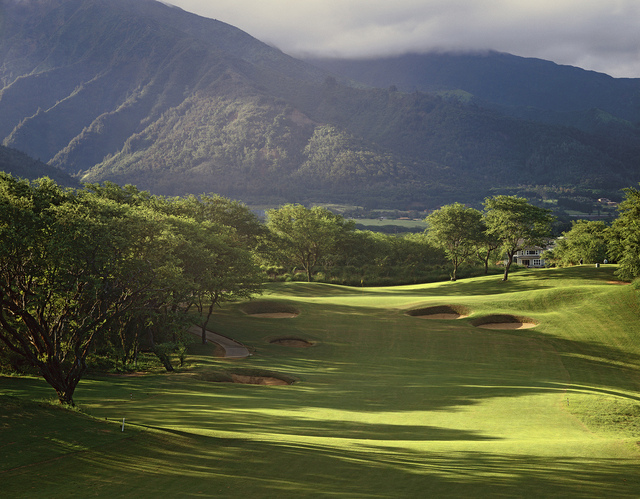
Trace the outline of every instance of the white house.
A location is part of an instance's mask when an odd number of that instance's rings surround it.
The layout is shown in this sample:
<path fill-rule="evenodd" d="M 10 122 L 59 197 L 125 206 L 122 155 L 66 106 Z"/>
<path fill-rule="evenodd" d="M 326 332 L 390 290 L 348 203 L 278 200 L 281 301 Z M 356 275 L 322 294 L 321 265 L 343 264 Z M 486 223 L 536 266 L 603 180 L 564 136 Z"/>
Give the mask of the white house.
<path fill-rule="evenodd" d="M 517 251 L 513 259 L 513 264 L 520 265 L 531 268 L 545 268 L 545 261 L 542 255 L 546 250 L 552 249 L 555 244 L 555 240 L 551 240 L 545 247 L 534 246 L 530 247 L 526 247 L 522 250 Z"/>
<path fill-rule="evenodd" d="M 514 255 L 513 262 L 515 264 L 533 268 L 541 268 L 545 266 L 545 261 L 542 257 L 542 253 L 544 252 L 544 248 L 534 247 L 529 247 L 519 251 Z"/>

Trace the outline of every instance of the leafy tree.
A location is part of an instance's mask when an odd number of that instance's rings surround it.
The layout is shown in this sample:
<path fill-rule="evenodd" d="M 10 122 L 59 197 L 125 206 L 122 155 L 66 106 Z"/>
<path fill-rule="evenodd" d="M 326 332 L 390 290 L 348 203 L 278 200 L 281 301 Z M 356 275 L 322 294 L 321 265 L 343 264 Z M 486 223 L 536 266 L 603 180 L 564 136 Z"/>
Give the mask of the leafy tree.
<path fill-rule="evenodd" d="M 607 225 L 602 221 L 596 221 L 578 220 L 572 222 L 572 229 L 563 233 L 563 237 L 558 239 L 553 249 L 545 253 L 545 257 L 560 266 L 574 265 L 580 263 L 593 263 L 602 262 L 607 256 L 608 245 L 607 238 Z"/>
<path fill-rule="evenodd" d="M 196 306 L 201 316 L 202 340 L 206 344 L 206 327 L 216 306 L 225 301 L 248 297 L 259 292 L 262 277 L 250 251 L 255 247 L 260 236 L 266 232 L 254 214 L 242 203 L 215 195 L 189 196 L 185 198 L 168 198 L 153 196 L 132 186 L 121 187 L 111 183 L 90 185 L 91 189 L 98 194 L 125 204 L 143 205 L 153 212 L 153 216 L 164 224 L 166 260 L 163 269 L 162 279 L 163 285 L 139 312 L 143 317 L 130 317 L 132 321 L 145 322 L 150 344 L 167 369 L 172 370 L 167 352 L 176 346 L 180 341 L 155 341 L 168 338 L 169 331 L 175 337 L 175 331 L 184 320 L 180 312 L 188 312 L 192 305 Z"/>
<path fill-rule="evenodd" d="M 334 251 L 339 241 L 347 234 L 355 230 L 355 223 L 351 221 L 345 221 L 342 216 L 334 214 L 328 210 L 320 207 L 307 208 L 301 205 L 288 204 L 278 209 L 274 209 L 267 212 L 267 226 L 271 234 L 269 244 L 272 257 L 286 266 L 290 264 L 301 267 L 305 270 L 308 282 L 310 282 L 313 269 Z"/>
<path fill-rule="evenodd" d="M 501 244 L 498 240 L 486 231 L 486 226 L 483 219 L 481 222 L 482 226 L 482 229 L 474 243 L 476 255 L 479 261 L 483 263 L 485 276 L 489 271 L 489 263 L 492 253 L 500 248 Z"/>
<path fill-rule="evenodd" d="M 530 246 L 543 246 L 547 237 L 549 237 L 553 219 L 549 210 L 532 205 L 524 197 L 500 195 L 485 199 L 484 204 L 485 211 L 484 218 L 487 234 L 501 243 L 501 249 L 507 254 L 507 261 L 503 278 L 505 282 L 508 278 L 508 273 L 516 252 Z"/>
<path fill-rule="evenodd" d="M 428 224 L 427 233 L 433 244 L 444 250 L 453 267 L 451 275 L 451 280 L 455 281 L 458 268 L 472 256 L 476 247 L 475 243 L 479 240 L 483 231 L 482 214 L 478 210 L 467 207 L 459 202 L 443 207 L 431 213 L 425 220 Z"/>
<path fill-rule="evenodd" d="M 616 273 L 619 277 L 626 280 L 630 280 L 640 276 L 640 190 L 633 188 L 627 188 L 625 198 L 620 204 L 618 208 L 620 213 L 618 218 L 612 224 L 609 238 L 610 244 L 609 253 L 612 258 L 618 262 L 619 267 Z"/>
<path fill-rule="evenodd" d="M 241 247 L 233 237 L 234 231 L 207 221 L 200 222 L 185 218 L 174 218 L 171 222 L 176 236 L 179 240 L 174 252 L 179 262 L 188 295 L 182 298 L 184 303 L 193 303 L 199 311 L 202 343 L 206 343 L 206 330 L 215 307 L 223 302 L 250 297 L 260 291 L 262 276 L 251 252 Z"/>
<path fill-rule="evenodd" d="M 182 198 L 176 198 L 169 200 L 169 213 L 189 217 L 200 222 L 208 221 L 219 226 L 230 227 L 234 229 L 233 236 L 247 249 L 254 249 L 259 239 L 266 234 L 266 229 L 254 213 L 243 203 L 217 195 L 209 195 L 205 194 L 197 197 L 192 195 Z"/>
<path fill-rule="evenodd" d="M 63 191 L 47 178 L 33 185 L 2 174 L 0 180 L 0 340 L 12 351 L 27 360 L 55 390 L 61 403 L 73 404 L 73 393 L 87 367 L 86 360 L 95 337 L 133 307 L 155 280 L 152 263 L 157 250 L 147 241 L 147 236 L 158 232 L 155 223 L 142 214 L 108 200 L 94 197 L 81 197 L 70 191 Z"/>

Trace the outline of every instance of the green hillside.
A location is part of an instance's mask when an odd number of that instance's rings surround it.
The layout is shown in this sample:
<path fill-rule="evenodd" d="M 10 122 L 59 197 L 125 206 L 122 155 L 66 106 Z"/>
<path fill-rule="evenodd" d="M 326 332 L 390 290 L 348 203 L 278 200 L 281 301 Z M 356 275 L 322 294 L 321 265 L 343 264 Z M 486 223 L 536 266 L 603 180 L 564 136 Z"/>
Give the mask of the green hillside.
<path fill-rule="evenodd" d="M 519 57 L 511 54 L 490 51 L 478 52 L 407 54 L 396 56 L 362 59 L 344 59 L 318 58 L 307 60 L 316 66 L 376 87 L 387 88 L 392 85 L 403 91 L 417 91 L 439 92 L 472 100 L 478 104 L 498 106 L 508 114 L 534 120 L 563 124 L 591 130 L 599 123 L 599 130 L 606 128 L 605 117 L 636 131 L 640 120 L 640 78 L 614 78 L 604 74 L 539 59 Z"/>
<path fill-rule="evenodd" d="M 320 284 L 284 283 L 270 285 L 262 301 L 284 303 L 300 312 L 294 319 L 254 318 L 244 304 L 226 305 L 215 318 L 215 330 L 248 344 L 254 354 L 245 360 L 225 361 L 210 356 L 211 349 L 193 349 L 189 366 L 173 374 L 91 378 L 81 381 L 75 399 L 93 418 L 27 402 L 53 396 L 53 391 L 37 379 L 0 377 L 2 400 L 0 433 L 3 492 L 9 496 L 75 497 L 90 494 L 100 497 L 172 495 L 214 497 L 514 497 L 637 497 L 640 492 L 639 476 L 640 352 L 638 345 L 638 293 L 633 287 L 613 283 L 614 266 L 569 268 L 518 272 L 506 283 L 493 276 L 424 285 L 383 288 L 350 288 Z M 264 386 L 213 382 L 222 373 L 268 373 L 298 380 L 289 386 Z M 530 329 L 478 328 L 507 315 L 536 325 Z M 446 307 L 469 315 L 456 320 L 425 319 L 428 306 Z M 296 349 L 270 342 L 280 338 L 302 338 L 314 346 Z"/>
<path fill-rule="evenodd" d="M 4 1 L 0 3 L 0 139 L 3 144 L 60 168 L 82 180 L 132 183 L 153 193 L 170 194 L 214 192 L 253 203 L 332 202 L 404 209 L 408 207 L 433 208 L 452 201 L 479 202 L 485 196 L 517 187 L 546 185 L 579 190 L 579 194 L 601 198 L 640 181 L 637 159 L 640 152 L 640 134 L 626 117 L 607 110 L 571 109 L 571 120 L 532 120 L 530 113 L 516 113 L 515 108 L 550 114 L 556 111 L 524 103 L 507 111 L 497 103 L 458 91 L 434 92 L 403 88 L 374 89 L 288 56 L 232 26 L 150 0 L 45 0 L 41 2 Z M 620 81 L 608 79 L 602 87 L 605 97 L 616 95 Z M 587 103 L 585 92 L 575 91 L 575 100 Z M 563 86 L 554 98 L 561 101 L 567 96 Z M 548 68 L 550 82 L 561 78 Z M 486 87 L 503 88 L 488 79 Z M 506 86 L 516 84 L 504 75 Z M 594 126 L 582 126 L 587 118 Z"/>
<path fill-rule="evenodd" d="M 25 178 L 31 180 L 43 177 L 48 177 L 54 180 L 60 185 L 68 187 L 80 187 L 79 181 L 60 169 L 36 160 L 14 149 L 0 146 L 0 172 L 10 173 L 15 177 Z"/>

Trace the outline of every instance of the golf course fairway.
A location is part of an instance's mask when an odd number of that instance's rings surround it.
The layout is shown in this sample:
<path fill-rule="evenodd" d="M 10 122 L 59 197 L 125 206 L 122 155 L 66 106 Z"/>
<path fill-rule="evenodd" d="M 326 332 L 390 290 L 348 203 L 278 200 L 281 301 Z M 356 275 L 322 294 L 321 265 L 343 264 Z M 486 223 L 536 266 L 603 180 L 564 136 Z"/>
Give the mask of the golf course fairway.
<path fill-rule="evenodd" d="M 212 330 L 245 344 L 253 354 L 245 359 L 227 360 L 212 356 L 208 347 L 194 344 L 186 366 L 170 373 L 123 376 L 86 376 L 74 395 L 80 413 L 43 402 L 55 392 L 37 377 L 0 377 L 0 489 L 4 497 L 211 497 L 266 498 L 335 497 L 354 498 L 493 497 L 640 497 L 640 290 L 616 282 L 613 265 L 560 269 L 524 270 L 513 273 L 507 283 L 494 276 L 411 286 L 353 288 L 314 283 L 272 283 L 256 301 L 281 304 L 297 312 L 286 316 L 262 310 L 263 316 L 244 313 L 242 303 L 226 304 L 212 319 Z M 294 383 L 277 386 L 220 382 L 219 372 L 280 377 Z M 440 305 L 467 311 L 457 319 L 423 320 L 409 312 Z M 525 329 L 490 329 L 476 326 L 494 315 L 536 326 Z"/>

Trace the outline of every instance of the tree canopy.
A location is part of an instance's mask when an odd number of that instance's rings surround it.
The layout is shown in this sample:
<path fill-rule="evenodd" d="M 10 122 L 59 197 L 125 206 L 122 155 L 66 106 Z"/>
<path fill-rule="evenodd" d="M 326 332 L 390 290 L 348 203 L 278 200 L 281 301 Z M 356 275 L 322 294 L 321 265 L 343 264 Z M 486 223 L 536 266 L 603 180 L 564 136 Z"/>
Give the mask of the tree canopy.
<path fill-rule="evenodd" d="M 96 339 L 105 344 L 110 335 L 119 336 L 121 345 L 129 344 L 126 334 L 144 329 L 149 333 L 151 346 L 169 370 L 170 364 L 160 345 L 166 343 L 165 338 L 153 334 L 173 329 L 174 337 L 184 325 L 179 315 L 191 304 L 197 304 L 202 313 L 205 301 L 209 308 L 202 321 L 205 328 L 215 304 L 238 297 L 246 298 L 258 291 L 261 281 L 259 269 L 233 227 L 164 213 L 163 201 L 129 186 L 122 188 L 113 184 L 78 190 L 64 190 L 48 179 L 32 183 L 1 174 L 0 179 L 0 342 L 35 368 L 55 390 L 61 403 L 73 404 L 74 390 L 87 368 L 87 358 Z"/>
<path fill-rule="evenodd" d="M 487 234 L 501 243 L 501 248 L 507 256 L 503 280 L 507 281 L 509 271 L 513 258 L 518 251 L 531 246 L 544 246 L 551 233 L 551 225 L 553 218 L 549 210 L 532 205 L 524 197 L 499 195 L 484 200 L 486 230 Z"/>
<path fill-rule="evenodd" d="M 270 248 L 275 259 L 287 265 L 291 264 L 301 267 L 305 272 L 310 283 L 313 270 L 318 265 L 333 252 L 341 239 L 346 233 L 355 231 L 355 222 L 346 220 L 341 216 L 321 207 L 307 208 L 301 205 L 288 204 L 278 209 L 267 211 L 267 226 L 271 233 Z"/>
<path fill-rule="evenodd" d="M 607 235 L 607 225 L 602 221 L 577 220 L 572 222 L 572 228 L 568 231 L 564 232 L 562 237 L 557 240 L 554 248 L 550 251 L 545 253 L 545 258 L 549 259 L 554 263 L 560 266 L 573 265 L 581 263 L 589 264 L 598 263 L 602 263 L 607 257 L 608 246 Z"/>
<path fill-rule="evenodd" d="M 610 255 L 618 261 L 619 267 L 616 274 L 621 278 L 630 280 L 640 276 L 640 190 L 633 188 L 625 189 L 626 197 L 619 206 L 620 215 L 612 224 L 610 236 Z"/>
<path fill-rule="evenodd" d="M 458 267 L 465 262 L 473 255 L 478 242 L 483 238 L 484 227 L 482 221 L 482 213 L 475 209 L 467 207 L 459 202 L 443 207 L 431 213 L 426 219 L 428 226 L 427 232 L 436 247 L 443 249 L 453 266 L 451 280 L 455 281 Z"/>

